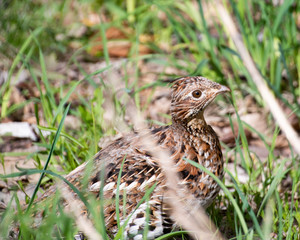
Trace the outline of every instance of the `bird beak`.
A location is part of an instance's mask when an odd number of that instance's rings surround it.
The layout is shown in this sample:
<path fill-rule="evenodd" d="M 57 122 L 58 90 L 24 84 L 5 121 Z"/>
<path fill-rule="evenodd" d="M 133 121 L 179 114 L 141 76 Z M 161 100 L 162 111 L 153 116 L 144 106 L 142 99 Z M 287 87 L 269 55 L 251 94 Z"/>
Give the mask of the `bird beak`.
<path fill-rule="evenodd" d="M 223 93 L 227 92 L 231 92 L 230 88 L 226 87 L 227 86 L 219 85 L 222 87 L 220 89 L 216 91 L 216 93 L 217 95 Z"/>

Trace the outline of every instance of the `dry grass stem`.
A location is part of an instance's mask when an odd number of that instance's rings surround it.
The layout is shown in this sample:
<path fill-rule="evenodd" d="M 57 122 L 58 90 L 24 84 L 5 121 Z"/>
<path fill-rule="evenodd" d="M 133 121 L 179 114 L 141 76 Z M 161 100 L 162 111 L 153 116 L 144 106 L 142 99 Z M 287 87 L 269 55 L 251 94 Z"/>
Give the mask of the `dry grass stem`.
<path fill-rule="evenodd" d="M 221 20 L 225 29 L 234 43 L 243 61 L 245 66 L 250 74 L 260 93 L 263 99 L 267 104 L 274 118 L 277 122 L 280 128 L 284 133 L 286 137 L 297 153 L 300 154 L 300 139 L 297 133 L 292 127 L 285 116 L 283 111 L 280 107 L 276 99 L 269 89 L 265 82 L 263 78 L 257 69 L 254 62 L 242 40 L 242 38 L 235 25 L 231 17 L 226 9 L 220 1 L 215 1 L 214 4 L 219 14 Z"/>
<path fill-rule="evenodd" d="M 63 191 L 62 197 L 63 197 L 67 204 L 67 211 L 72 213 L 75 218 L 76 225 L 78 226 L 79 230 L 83 232 L 86 237 L 91 240 L 101 240 L 103 239 L 101 235 L 98 232 L 93 225 L 93 224 L 90 219 L 87 218 L 87 216 L 82 214 L 82 209 L 84 209 L 83 203 L 79 200 L 74 198 L 73 194 L 71 193 L 69 188 L 65 185 L 67 184 L 62 184 L 61 191 Z"/>
<path fill-rule="evenodd" d="M 127 114 L 135 129 L 140 135 L 142 143 L 146 150 L 150 152 L 151 155 L 157 159 L 162 170 L 166 178 L 166 182 L 168 191 L 166 193 L 166 199 L 171 207 L 171 213 L 176 222 L 186 230 L 191 232 L 191 236 L 200 240 L 212 239 L 219 240 L 224 239 L 221 234 L 209 218 L 202 207 L 200 207 L 198 200 L 192 195 L 188 189 L 180 184 L 179 178 L 169 153 L 157 144 L 151 134 L 148 127 L 145 123 L 145 120 L 138 111 L 134 103 L 131 99 L 125 97 L 123 100 L 126 107 Z M 96 230 L 92 225 L 91 221 L 80 215 L 81 210 L 84 209 L 83 204 L 78 205 L 66 184 L 62 183 L 60 186 L 61 191 L 65 194 L 64 198 L 69 205 L 70 211 L 76 216 L 76 223 L 80 230 L 90 239 L 100 239 Z M 87 164 L 83 164 L 80 168 L 73 170 L 69 175 L 74 176 L 84 168 Z M 93 168 L 97 168 L 102 167 L 102 165 L 94 165 Z M 107 90 L 107 92 L 113 92 L 113 90 Z M 116 119 L 112 117 L 112 122 Z M 107 100 L 112 102 L 112 99 Z M 128 126 L 125 122 L 124 125 Z"/>
<path fill-rule="evenodd" d="M 158 145 L 154 140 L 143 119 L 139 113 L 131 107 L 130 117 L 133 121 L 135 128 L 139 133 L 141 137 L 143 146 L 156 158 L 157 158 L 159 163 L 166 178 L 166 181 L 168 192 L 166 192 L 167 200 L 172 209 L 171 215 L 177 222 L 181 226 L 185 229 L 191 232 L 191 236 L 197 239 L 223 239 L 221 234 L 214 225 L 206 214 L 203 208 L 199 207 L 199 204 L 197 200 L 185 187 L 179 184 L 179 178 L 169 153 Z"/>

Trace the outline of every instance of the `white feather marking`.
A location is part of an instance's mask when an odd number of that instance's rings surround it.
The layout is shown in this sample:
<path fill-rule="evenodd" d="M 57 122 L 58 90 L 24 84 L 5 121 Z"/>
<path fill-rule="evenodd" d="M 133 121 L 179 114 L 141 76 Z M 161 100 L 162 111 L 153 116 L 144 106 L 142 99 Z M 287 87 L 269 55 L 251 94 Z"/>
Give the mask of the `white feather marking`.
<path fill-rule="evenodd" d="M 140 217 L 142 218 L 135 218 L 133 222 L 135 224 L 138 226 L 143 226 L 145 223 L 145 219 L 146 221 L 145 217 Z"/>
<path fill-rule="evenodd" d="M 133 239 L 136 240 L 142 240 L 143 239 L 143 235 L 141 234 L 136 235 Z"/>
<path fill-rule="evenodd" d="M 100 190 L 101 185 L 101 181 L 99 181 L 95 183 L 89 187 L 89 191 L 94 192 L 96 192 Z"/>
<path fill-rule="evenodd" d="M 138 232 L 139 226 L 135 225 L 134 225 L 130 227 L 128 232 L 129 232 L 130 235 L 136 235 Z"/>
<path fill-rule="evenodd" d="M 136 188 L 136 187 L 138 183 L 139 182 L 135 181 L 133 182 L 128 186 L 126 187 L 126 191 L 129 192 L 133 189 Z"/>
<path fill-rule="evenodd" d="M 119 191 L 121 191 L 125 188 L 126 184 L 125 182 L 123 183 L 119 186 Z M 116 190 L 115 189 L 115 191 L 116 191 Z"/>
<path fill-rule="evenodd" d="M 109 191 L 113 189 L 115 185 L 115 182 L 111 182 L 107 184 L 103 187 L 103 191 L 106 192 L 104 191 Z"/>
<path fill-rule="evenodd" d="M 151 178 L 146 181 L 143 182 L 139 188 L 139 190 L 144 190 L 146 186 L 150 184 L 151 183 L 156 180 L 156 176 L 154 174 Z"/>
<path fill-rule="evenodd" d="M 205 168 L 208 168 L 210 165 L 210 161 L 206 160 L 208 161 L 205 161 Z"/>

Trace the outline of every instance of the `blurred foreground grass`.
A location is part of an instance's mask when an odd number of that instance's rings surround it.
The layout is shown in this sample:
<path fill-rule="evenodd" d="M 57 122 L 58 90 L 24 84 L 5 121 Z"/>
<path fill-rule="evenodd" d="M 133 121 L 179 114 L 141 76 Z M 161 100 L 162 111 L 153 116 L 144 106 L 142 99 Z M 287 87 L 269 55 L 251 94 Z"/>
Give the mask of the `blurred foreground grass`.
<path fill-rule="evenodd" d="M 116 134 L 113 124 L 105 122 L 103 105 L 107 97 L 105 93 L 110 91 L 110 86 L 96 84 L 92 77 L 102 72 L 113 71 L 110 44 L 118 41 L 107 38 L 107 30 L 113 27 L 125 31 L 120 40 L 126 40 L 129 44 L 126 61 L 123 65 L 125 87 L 121 95 L 110 96 L 117 116 L 122 119 L 126 113 L 122 102 L 124 97 L 135 99 L 136 106 L 141 109 L 140 81 L 141 72 L 139 65 L 141 61 L 152 62 L 164 66 L 165 72 L 156 75 L 157 79 L 176 77 L 176 73 L 170 73 L 165 69 L 172 68 L 189 75 L 201 75 L 227 85 L 232 89 L 232 101 L 236 111 L 239 128 L 234 147 L 223 145 L 227 153 L 233 154 L 236 166 L 242 166 L 249 178 L 246 184 L 240 184 L 237 172 L 227 172 L 231 179 L 230 187 L 233 198 L 226 194 L 219 197 L 214 205 L 208 209 L 211 218 L 230 239 L 299 239 L 300 212 L 299 207 L 299 156 L 295 155 L 292 150 L 289 158 L 283 158 L 274 154 L 275 141 L 280 132 L 269 116 L 270 126 L 273 131 L 271 139 L 239 119 L 238 103 L 250 95 L 255 99 L 255 105 L 260 109 L 264 109 L 264 104 L 254 83 L 242 62 L 232 43 L 228 39 L 225 31 L 211 2 L 201 1 L 100 1 L 0 1 L 0 56 L 2 60 L 0 67 L 8 72 L 7 80 L 1 83 L 0 92 L 1 120 L 7 118 L 30 102 L 34 102 L 37 125 L 44 124 L 38 128 L 51 132 L 50 136 L 45 136 L 40 132 L 41 138 L 37 145 L 44 149 L 29 155 L 35 160 L 37 169 L 43 169 L 43 162 L 49 159 L 48 170 L 57 172 L 56 166 L 61 165 L 60 173 L 67 173 L 89 159 L 99 150 L 98 141 L 104 136 Z M 256 64 L 268 85 L 284 107 L 300 117 L 299 97 L 300 93 L 300 47 L 299 43 L 300 13 L 300 5 L 298 1 L 287 0 L 282 2 L 254 0 L 250 1 L 226 1 L 228 9 L 234 17 L 240 33 Z M 1 216 L 0 235 L 6 239 L 12 221 L 19 223 L 23 239 L 37 239 L 54 237 L 72 239 L 78 230 L 73 224 L 74 220 L 65 214 L 57 199 L 52 203 L 55 207 L 46 209 L 46 217 L 39 228 L 31 229 L 34 220 L 29 215 L 39 206 L 33 205 L 25 215 L 20 205 L 16 215 L 9 205 Z M 23 69 L 27 69 L 39 93 L 39 98 L 30 98 L 25 102 L 13 105 L 9 104 L 17 77 Z M 63 77 L 59 80 L 48 71 L 47 57 L 54 54 L 57 62 L 63 61 L 77 66 L 84 78 L 68 81 Z M 258 135 L 268 151 L 268 157 L 263 160 L 258 158 L 254 152 L 250 151 L 244 128 Z M 59 138 L 56 133 L 68 103 L 72 103 L 68 114 L 80 119 L 80 127 L 70 130 L 62 127 Z M 84 84 L 91 85 L 94 90 L 88 100 L 77 94 L 76 106 L 68 99 Z M 92 73 L 86 73 L 81 66 L 84 62 L 106 62 L 103 67 Z M 99 205 L 92 196 L 88 196 L 91 211 Z M 106 239 L 103 228 L 103 221 L 99 220 L 95 227 Z M 91 53 L 98 37 L 100 37 L 101 50 Z M 141 44 L 147 46 L 149 52 L 145 55 L 141 55 L 140 48 Z M 290 183 L 285 190 L 281 183 L 288 178 Z M 43 184 L 54 176 L 50 174 L 42 180 Z M 97 213 L 93 213 L 92 219 L 102 219 Z M 165 84 L 158 82 L 153 86 L 160 86 Z M 12 201 L 18 201 L 17 197 L 13 196 Z M 0 153 L 2 160 L 6 153 Z M 53 141 L 57 141 L 51 150 Z"/>

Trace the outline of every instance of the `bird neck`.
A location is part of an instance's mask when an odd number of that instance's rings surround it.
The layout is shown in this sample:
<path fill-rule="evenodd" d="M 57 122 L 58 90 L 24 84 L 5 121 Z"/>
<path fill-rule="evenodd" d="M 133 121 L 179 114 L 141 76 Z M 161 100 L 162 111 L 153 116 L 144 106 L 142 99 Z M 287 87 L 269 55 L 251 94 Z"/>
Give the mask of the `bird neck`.
<path fill-rule="evenodd" d="M 185 129 L 189 134 L 196 135 L 200 132 L 203 132 L 208 126 L 204 118 L 203 112 L 199 112 L 199 114 L 195 117 L 188 121 L 180 121 L 182 122 L 177 121 L 173 121 L 173 126 L 176 126 L 177 129 Z"/>
<path fill-rule="evenodd" d="M 208 126 L 204 118 L 203 113 L 195 118 L 194 118 L 187 123 L 186 128 L 186 129 L 189 133 L 190 134 L 196 137 L 199 137 L 199 133 L 207 132 L 206 131 L 206 130 Z"/>
<path fill-rule="evenodd" d="M 196 129 L 202 129 L 202 128 L 207 126 L 207 124 L 204 118 L 203 112 L 199 112 L 199 114 L 195 117 L 189 121 L 187 123 L 187 128 Z"/>

